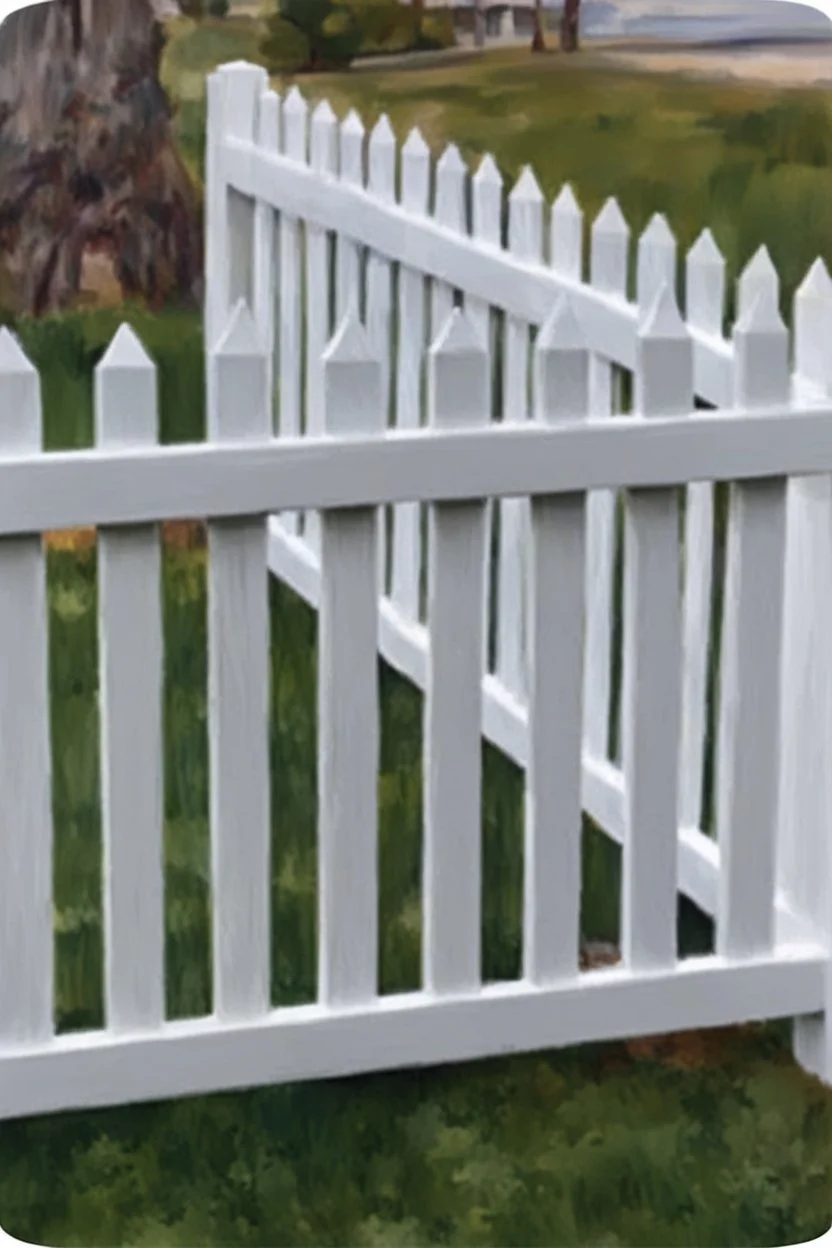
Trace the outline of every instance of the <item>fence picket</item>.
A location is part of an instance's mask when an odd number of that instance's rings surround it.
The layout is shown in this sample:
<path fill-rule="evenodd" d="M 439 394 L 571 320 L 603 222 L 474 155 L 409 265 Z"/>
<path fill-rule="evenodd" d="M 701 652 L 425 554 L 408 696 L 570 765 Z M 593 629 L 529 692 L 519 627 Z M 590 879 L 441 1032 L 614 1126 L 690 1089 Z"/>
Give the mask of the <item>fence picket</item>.
<path fill-rule="evenodd" d="M 421 272 L 402 266 L 399 275 L 396 394 L 396 426 L 401 429 L 415 429 L 421 425 L 422 371 L 426 321 L 425 278 Z M 417 621 L 420 614 L 419 594 L 421 562 L 420 506 L 418 502 L 398 504 L 393 512 L 393 559 L 391 596 L 395 605 L 407 621 Z M 427 216 L 430 184 L 430 156 L 428 147 L 417 129 L 412 129 L 402 149 L 401 206 L 414 216 Z"/>
<path fill-rule="evenodd" d="M 208 598 L 210 795 L 212 866 L 212 916 L 215 1013 L 222 1018 L 253 1018 L 268 1011 L 270 1000 L 270 783 L 268 745 L 269 637 L 265 519 L 258 517 L 209 522 Z M 265 440 L 270 436 L 265 357 L 254 323 L 245 305 L 240 302 L 210 362 L 215 372 L 217 416 L 208 429 L 213 441 Z"/>
<path fill-rule="evenodd" d="M 586 750 L 596 759 L 607 759 L 611 700 L 613 592 L 616 528 L 616 491 L 592 491 L 587 499 L 587 601 L 584 702 L 584 734 Z M 608 199 L 593 223 L 591 234 L 590 281 L 592 287 L 621 298 L 626 298 L 630 230 L 615 199 Z M 594 354 L 590 358 L 590 409 L 594 418 L 610 417 L 620 406 L 620 395 L 613 367 L 607 359 Z"/>
<path fill-rule="evenodd" d="M 781 708 L 780 669 L 782 651 L 786 502 L 785 479 L 731 484 L 727 543 L 718 736 L 717 828 L 720 851 L 720 886 L 716 949 L 722 956 L 744 958 L 770 951 L 774 936 L 774 884 L 780 772 Z M 741 294 L 752 292 L 753 305 L 741 315 L 734 331 L 737 406 L 748 409 L 785 402 L 789 394 L 789 339 L 778 309 L 778 292 L 774 284 L 758 285 L 748 282 Z"/>
<path fill-rule="evenodd" d="M 324 398 L 323 356 L 330 334 L 330 278 L 327 232 L 307 222 L 306 229 L 306 431 L 307 436 L 318 436 L 323 432 L 324 422 L 323 402 Z M 326 175 L 335 175 L 337 171 L 337 120 L 327 100 L 319 102 L 312 115 L 310 130 L 310 165 L 314 172 Z M 312 551 L 317 555 L 320 549 L 320 517 L 314 511 L 306 511 L 304 518 L 304 535 Z"/>
<path fill-rule="evenodd" d="M 708 662 L 710 650 L 713 525 L 713 486 L 709 481 L 688 485 L 686 492 L 684 551 L 682 730 L 680 762 L 680 825 L 700 829 L 702 821 L 702 801 L 706 735 Z M 686 266 L 686 313 L 689 327 L 714 335 L 721 334 L 725 288 L 725 264 L 710 232 L 705 229 L 688 254 Z"/>
<path fill-rule="evenodd" d="M 322 513 L 318 704 L 319 744 L 319 999 L 326 1004 L 355 1004 L 373 1000 L 378 990 L 378 946 L 377 779 L 379 748 L 377 559 L 378 511 L 371 507 Z M 340 435 L 382 431 L 381 367 L 354 309 L 343 323 L 324 355 L 326 433 Z"/>
<path fill-rule="evenodd" d="M 384 428 L 389 424 L 391 413 L 391 367 L 392 266 L 387 260 L 371 252 L 367 264 L 367 305 L 366 324 L 374 353 L 380 364 L 383 417 Z M 368 146 L 368 190 L 382 202 L 394 204 L 396 195 L 396 141 L 387 116 L 382 114 L 371 133 Z M 387 532 L 383 514 L 379 512 L 379 585 L 381 594 L 387 592 Z"/>
<path fill-rule="evenodd" d="M 503 181 L 493 157 L 487 153 L 472 180 L 472 236 L 478 240 L 493 247 L 500 247 L 503 194 Z M 494 501 L 490 499 L 486 503 L 484 554 L 485 563 L 484 586 L 483 671 L 488 669 L 491 574 L 492 531 Z M 467 298 L 465 307 L 469 322 L 487 347 L 490 360 L 493 356 L 492 312 L 489 303 L 475 298 Z M 488 370 L 486 408 L 489 420 L 494 418 L 494 364 Z"/>
<path fill-rule="evenodd" d="M 276 316 L 277 262 L 279 243 L 279 224 L 277 212 L 267 201 L 257 200 L 254 211 L 253 240 L 253 313 L 260 337 L 267 350 L 267 380 L 273 419 L 274 399 L 275 349 L 277 345 Z M 278 152 L 280 148 L 280 96 L 269 89 L 260 96 L 258 115 L 258 145 L 265 150 Z"/>
<path fill-rule="evenodd" d="M 580 281 L 582 275 L 583 255 L 583 214 L 571 187 L 566 183 L 552 206 L 550 225 L 550 263 L 554 270 L 573 280 Z"/>
<path fill-rule="evenodd" d="M 508 691 L 520 700 L 525 694 L 525 659 L 526 581 L 523 552 L 528 534 L 528 500 L 511 498 L 500 502 L 500 540 L 498 556 L 498 582 L 496 675 Z M 543 196 L 531 169 L 526 166 L 509 196 L 509 248 L 514 255 L 526 261 L 540 261 L 542 250 L 542 220 Z M 503 396 L 503 421 L 522 422 L 528 418 L 530 326 L 528 322 L 507 316 L 505 330 Z"/>
<path fill-rule="evenodd" d="M 346 235 L 339 234 L 337 238 L 336 309 L 336 324 L 340 325 L 353 301 L 360 309 L 359 264 L 359 248 L 357 243 Z M 340 179 L 349 185 L 362 187 L 364 183 L 364 126 L 356 111 L 351 109 L 339 127 L 340 151 Z"/>
<path fill-rule="evenodd" d="M 625 828 L 622 899 L 622 952 L 629 967 L 639 970 L 673 966 L 676 956 L 678 772 L 680 739 L 681 661 L 680 563 L 677 490 L 629 490 L 625 496 L 623 763 L 625 796 Z M 636 407 L 642 417 L 688 415 L 693 403 L 692 343 L 670 287 L 663 282 L 652 309 L 639 329 Z"/>
<path fill-rule="evenodd" d="M 279 230 L 280 257 L 279 330 L 280 389 L 279 402 L 279 430 L 282 437 L 297 437 L 301 430 L 302 390 L 302 363 L 301 338 L 303 319 L 302 286 L 302 249 L 301 224 L 297 219 L 282 212 Z M 282 112 L 283 129 L 282 142 L 283 154 L 298 163 L 307 164 L 307 127 L 308 105 L 296 86 L 287 95 Z M 298 534 L 300 518 L 298 513 L 283 512 L 280 517 L 289 534 Z"/>
<path fill-rule="evenodd" d="M 468 170 L 456 146 L 450 143 L 437 162 L 434 210 L 433 215 L 436 222 L 461 234 L 467 233 L 466 220 L 466 182 Z M 431 292 L 429 336 L 432 342 L 443 330 L 454 306 L 454 290 L 450 285 L 434 279 Z"/>
<path fill-rule="evenodd" d="M 666 219 L 662 214 L 655 213 L 638 240 L 636 282 L 636 297 L 642 316 L 646 316 L 653 307 L 661 287 L 666 284 L 675 295 L 677 287 L 677 244 Z"/>
<path fill-rule="evenodd" d="M 98 538 L 99 651 L 101 723 L 101 771 L 104 905 L 105 999 L 108 1026 L 120 1031 L 159 1026 L 165 1014 L 163 831 L 164 799 L 162 711 L 163 651 L 160 544 L 157 526 L 100 530 Z M 96 370 L 96 444 L 103 448 L 153 446 L 159 438 L 155 367 L 132 330 L 123 324 Z"/>
<path fill-rule="evenodd" d="M 577 494 L 555 498 L 539 497 L 532 499 L 529 618 L 529 740 L 526 779 L 524 877 L 524 977 L 538 985 L 578 971 L 581 876 L 581 831 L 583 638 L 585 589 L 585 495 Z M 567 300 L 562 300 L 542 329 L 535 347 L 535 419 L 542 422 L 586 419 L 589 399 L 589 358 L 581 330 Z"/>
<path fill-rule="evenodd" d="M 0 1037 L 7 1043 L 44 1040 L 52 1036 L 54 975 L 52 894 L 52 818 L 50 713 L 48 678 L 48 615 L 45 559 L 41 536 L 5 537 L 0 542 L 0 821 L 0 919 L 3 955 L 0 959 Z M 40 379 L 13 335 L 4 327 L 0 329 L 0 444 L 4 456 L 24 455 L 43 449 Z"/>
<path fill-rule="evenodd" d="M 472 503 L 436 505 L 429 508 L 428 622 L 431 636 L 425 705 L 424 757 L 423 976 L 426 990 L 447 993 L 475 988 L 481 979 L 481 776 L 482 656 L 485 501 Z M 461 310 L 455 309 L 429 353 L 429 422 L 436 428 L 485 424 L 488 360 L 485 347 Z"/>

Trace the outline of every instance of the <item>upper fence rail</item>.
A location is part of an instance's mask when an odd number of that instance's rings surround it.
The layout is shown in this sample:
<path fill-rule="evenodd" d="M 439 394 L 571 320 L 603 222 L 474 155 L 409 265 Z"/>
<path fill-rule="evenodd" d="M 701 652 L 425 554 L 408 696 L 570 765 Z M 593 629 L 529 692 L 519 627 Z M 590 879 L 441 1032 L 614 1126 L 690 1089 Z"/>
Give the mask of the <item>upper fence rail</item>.
<path fill-rule="evenodd" d="M 219 204 L 223 185 L 283 215 L 290 223 L 304 222 L 315 234 L 336 233 L 343 253 L 340 287 L 358 248 L 465 294 L 466 301 L 496 308 L 524 323 L 541 327 L 558 298 L 567 294 L 593 354 L 627 370 L 634 370 L 638 328 L 664 282 L 678 295 L 678 245 L 665 218 L 656 212 L 637 242 L 633 275 L 634 300 L 629 299 L 631 231 L 614 197 L 607 200 L 591 227 L 588 255 L 584 248 L 585 217 L 570 187 L 566 185 L 549 210 L 533 172 L 526 168 L 507 197 L 494 160 L 487 155 L 471 178 L 456 146 L 450 143 L 431 172 L 430 153 L 418 129 L 413 129 L 400 151 L 400 195 L 395 197 L 397 147 L 388 119 L 382 115 L 368 136 L 354 110 L 340 124 L 325 100 L 312 111 L 296 86 L 282 99 L 268 87 L 264 70 L 237 63 L 223 67 L 208 79 L 210 180 L 216 196 L 209 212 L 207 247 L 213 274 L 212 301 L 205 314 L 210 344 L 221 333 L 223 312 L 243 290 L 232 291 L 236 258 L 229 255 L 228 208 Z M 709 229 L 704 229 L 685 257 L 686 320 L 692 343 L 694 394 L 716 407 L 733 405 L 733 340 L 723 336 L 726 300 L 725 262 Z M 739 277 L 737 307 L 748 307 L 757 292 L 779 282 L 768 249 L 762 245 Z M 820 391 L 815 369 L 796 359 L 795 392 L 810 397 Z M 823 296 L 828 276 L 819 260 L 806 279 L 805 296 Z M 254 274 L 254 302 L 266 278 Z M 825 384 L 832 384 L 832 361 L 825 368 Z M 433 214 L 429 213 L 429 186 L 434 181 Z"/>

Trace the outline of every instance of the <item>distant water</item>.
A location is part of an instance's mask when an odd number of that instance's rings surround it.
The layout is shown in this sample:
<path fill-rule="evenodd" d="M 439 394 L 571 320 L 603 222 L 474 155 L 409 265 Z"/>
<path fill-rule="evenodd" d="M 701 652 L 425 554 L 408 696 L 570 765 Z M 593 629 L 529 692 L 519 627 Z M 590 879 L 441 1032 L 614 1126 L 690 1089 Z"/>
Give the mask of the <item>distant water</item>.
<path fill-rule="evenodd" d="M 702 0 L 691 0 L 687 3 L 657 0 L 583 0 L 581 22 L 586 37 L 640 39 L 687 43 L 727 43 L 774 40 L 832 40 L 832 22 L 825 14 L 807 6 L 770 0 L 721 4 Z"/>

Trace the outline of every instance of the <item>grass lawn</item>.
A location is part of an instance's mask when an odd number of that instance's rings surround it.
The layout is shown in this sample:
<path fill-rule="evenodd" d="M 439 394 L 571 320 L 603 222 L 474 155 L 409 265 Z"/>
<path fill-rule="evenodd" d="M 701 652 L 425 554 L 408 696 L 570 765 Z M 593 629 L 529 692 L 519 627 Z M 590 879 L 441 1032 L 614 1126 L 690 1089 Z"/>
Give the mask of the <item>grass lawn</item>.
<path fill-rule="evenodd" d="M 580 1050 L 27 1121 L 0 1125 L 0 1225 L 29 1242 L 69 1245 L 529 1245 L 740 1246 L 800 1242 L 824 1232 L 832 1218 L 832 1096 L 791 1062 L 785 1028 L 774 1026 Z M 604 71 L 593 58 L 536 60 L 513 50 L 461 68 L 357 73 L 303 83 L 311 98 L 327 96 L 340 114 L 354 104 L 370 124 L 384 108 L 401 136 L 418 123 L 436 151 L 453 139 L 471 160 L 491 149 L 509 179 L 530 161 L 549 197 L 570 179 L 590 215 L 614 192 L 637 231 L 655 209 L 665 211 L 684 245 L 709 223 L 735 271 L 761 241 L 767 241 L 790 290 L 818 252 L 832 260 L 831 124 L 824 97 Z M 51 546 L 49 579 L 56 841 L 55 894 L 58 1017 L 61 1029 L 99 1025 L 102 1005 L 95 548 L 84 536 Z M 168 1011 L 173 1016 L 206 1011 L 209 1003 L 205 552 L 197 528 L 168 528 L 164 564 Z M 272 582 L 271 748 L 273 769 L 273 1000 L 286 1004 L 311 998 L 315 980 L 315 616 L 286 589 Z M 379 778 L 382 990 L 416 987 L 419 969 L 421 697 L 382 667 L 382 758 Z M 484 748 L 484 973 L 491 979 L 517 975 L 520 951 L 522 780 L 515 767 Z M 91 372 L 116 326 L 111 312 L 18 326 L 24 345 L 43 372 L 47 446 L 83 446 L 91 441 Z M 202 74 L 220 61 L 256 55 L 257 23 L 236 17 L 224 23 L 171 25 L 164 72 L 177 103 L 180 142 L 194 169 L 202 168 Z M 199 438 L 203 430 L 201 339 L 196 318 L 175 314 L 154 318 L 131 316 L 160 367 L 164 440 Z M 619 853 L 588 826 L 584 838 L 583 923 L 588 936 L 616 938 Z M 710 927 L 687 907 L 679 917 L 683 950 L 706 945 Z"/>

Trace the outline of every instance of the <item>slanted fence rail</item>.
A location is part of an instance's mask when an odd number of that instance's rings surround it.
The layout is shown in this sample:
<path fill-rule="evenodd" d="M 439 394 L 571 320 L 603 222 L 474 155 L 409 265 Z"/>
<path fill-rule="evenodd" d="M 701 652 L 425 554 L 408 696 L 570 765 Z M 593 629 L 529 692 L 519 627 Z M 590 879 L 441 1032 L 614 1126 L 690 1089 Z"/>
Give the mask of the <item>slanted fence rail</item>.
<path fill-rule="evenodd" d="M 722 337 L 722 264 L 708 235 L 688 257 L 686 322 L 677 307 L 675 242 L 659 217 L 638 243 L 637 304 L 627 302 L 627 228 L 613 203 L 594 224 L 589 283 L 583 282 L 581 213 L 569 191 L 556 201 L 548 256 L 543 257 L 543 200 L 529 172 L 509 198 L 508 247 L 501 246 L 502 188 L 490 159 L 472 181 L 474 235 L 468 230 L 465 166 L 452 148 L 439 163 L 429 217 L 430 156 L 417 134 L 404 145 L 398 196 L 395 140 L 382 119 L 366 146 L 360 121 L 319 106 L 310 123 L 298 92 L 280 102 L 256 68 L 234 64 L 209 79 L 208 222 L 208 436 L 205 444 L 158 447 L 154 367 L 130 330 L 122 329 L 96 372 L 96 448 L 64 454 L 41 451 L 39 380 L 9 332 L 0 332 L 0 408 L 8 414 L 0 457 L 0 807 L 3 829 L 0 906 L 7 957 L 0 961 L 0 1115 L 7 1117 L 777 1017 L 795 1017 L 798 1059 L 832 1082 L 828 746 L 832 684 L 822 639 L 832 620 L 829 481 L 832 477 L 832 400 L 825 343 L 832 320 L 832 282 L 816 264 L 796 299 L 791 337 L 779 311 L 776 273 L 762 252 L 743 274 L 731 340 Z M 99 646 L 104 862 L 105 1027 L 55 1035 L 44 531 L 87 524 L 100 530 Z M 208 518 L 208 676 L 213 1014 L 170 1022 L 164 1012 L 162 672 L 158 521 Z M 271 1008 L 268 569 L 297 589 L 318 611 L 318 990 L 315 1004 Z M 378 995 L 378 651 L 425 692 L 421 990 Z M 519 981 L 481 982 L 481 741 L 485 735 L 525 769 L 523 968 Z M 621 964 L 588 973 L 578 970 L 582 812 L 623 845 Z M 714 482 L 730 482 L 717 698 L 715 836 L 701 827 L 711 615 Z M 623 516 L 621 750 L 608 750 L 613 700 L 613 568 L 616 557 L 616 497 Z M 680 959 L 675 929 L 678 891 L 715 917 L 715 953 Z M 633 411 L 619 415 L 618 369 L 633 374 Z"/>

